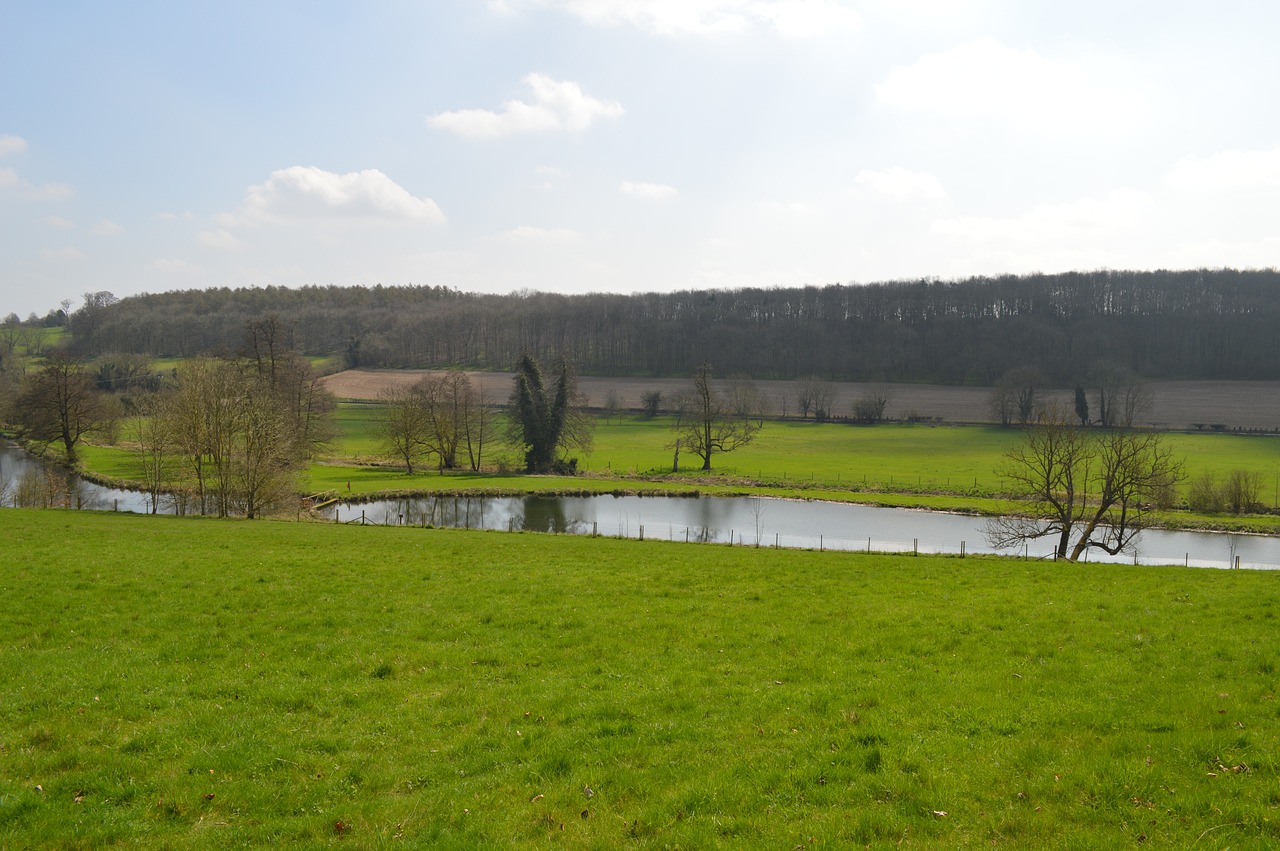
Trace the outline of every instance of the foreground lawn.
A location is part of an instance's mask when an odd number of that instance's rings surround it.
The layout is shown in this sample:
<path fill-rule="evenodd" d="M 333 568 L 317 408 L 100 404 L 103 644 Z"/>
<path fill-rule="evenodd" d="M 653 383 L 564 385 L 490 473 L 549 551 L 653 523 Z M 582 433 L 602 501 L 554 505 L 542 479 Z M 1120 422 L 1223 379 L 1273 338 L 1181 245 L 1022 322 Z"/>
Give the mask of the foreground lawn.
<path fill-rule="evenodd" d="M 1280 842 L 1280 654 L 1275 641 L 1280 576 L 1262 573 L 811 553 L 532 535 L 3 510 L 0 527 L 0 847 L 241 847 L 246 845 L 388 847 L 792 847 L 1133 846 L 1271 847 Z"/>

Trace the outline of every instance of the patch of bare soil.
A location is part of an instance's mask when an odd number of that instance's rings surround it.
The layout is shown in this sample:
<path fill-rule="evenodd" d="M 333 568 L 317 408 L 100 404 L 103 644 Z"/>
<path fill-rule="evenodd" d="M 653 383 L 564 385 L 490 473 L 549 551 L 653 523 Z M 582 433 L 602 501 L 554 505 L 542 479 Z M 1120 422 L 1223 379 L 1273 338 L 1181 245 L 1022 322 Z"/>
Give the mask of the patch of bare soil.
<path fill-rule="evenodd" d="M 1153 396 L 1149 423 L 1168 429 L 1216 428 L 1271 431 L 1280 428 L 1280 382 L 1252 381 L 1161 381 L 1148 384 Z M 895 420 L 913 416 L 953 423 L 989 423 L 991 388 L 904 384 L 882 384 L 889 397 L 887 416 Z M 687 379 L 583 377 L 578 381 L 590 407 L 602 407 L 610 391 L 617 393 L 624 408 L 640 410 L 642 395 L 655 389 L 663 394 L 664 408 L 690 384 Z M 328 390 L 343 399 L 376 400 L 384 389 L 411 384 L 432 371 L 422 370 L 347 370 L 321 379 Z M 761 380 L 754 383 L 772 402 L 774 415 L 798 417 L 798 382 Z M 510 394 L 513 376 L 509 373 L 473 372 L 468 375 L 495 402 L 505 401 Z M 851 382 L 831 382 L 837 416 L 846 414 L 871 385 Z M 1056 390 L 1045 394 L 1071 408 L 1074 396 L 1071 390 Z"/>

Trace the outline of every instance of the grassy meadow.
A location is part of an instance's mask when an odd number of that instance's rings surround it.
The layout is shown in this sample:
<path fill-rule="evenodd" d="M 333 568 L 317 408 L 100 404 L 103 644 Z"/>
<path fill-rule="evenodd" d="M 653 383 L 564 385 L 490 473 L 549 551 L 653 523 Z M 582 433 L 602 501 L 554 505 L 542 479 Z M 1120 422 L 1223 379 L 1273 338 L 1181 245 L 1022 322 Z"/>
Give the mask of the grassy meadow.
<path fill-rule="evenodd" d="M 1023 438 L 1018 429 L 971 425 L 956 426 L 892 423 L 868 426 L 791 420 L 767 421 L 755 441 L 741 450 L 713 457 L 714 474 L 766 482 L 809 483 L 846 489 L 875 488 L 889 490 L 990 494 L 1004 490 L 997 472 L 1006 451 Z M 621 475 L 670 472 L 672 461 L 672 418 L 627 416 L 596 421 L 593 450 L 580 458 L 580 470 Z M 1273 502 L 1280 469 L 1280 438 L 1208 433 L 1168 433 L 1164 440 L 1177 455 L 1184 456 L 1189 479 L 1208 471 L 1221 474 L 1233 469 L 1257 470 L 1268 481 L 1268 503 Z M 385 457 L 377 435 L 378 405 L 365 403 L 341 403 L 336 418 L 339 434 L 333 453 L 335 460 L 366 461 Z M 685 453 L 680 461 L 685 472 L 697 472 L 699 460 Z"/>
<path fill-rule="evenodd" d="M 1279 576 L 1269 573 L 779 551 L 554 536 L 7 510 L 0 513 L 0 847 L 482 847 L 1066 847 L 1273 847 L 1280 842 L 1280 657 L 1276 642 Z"/>

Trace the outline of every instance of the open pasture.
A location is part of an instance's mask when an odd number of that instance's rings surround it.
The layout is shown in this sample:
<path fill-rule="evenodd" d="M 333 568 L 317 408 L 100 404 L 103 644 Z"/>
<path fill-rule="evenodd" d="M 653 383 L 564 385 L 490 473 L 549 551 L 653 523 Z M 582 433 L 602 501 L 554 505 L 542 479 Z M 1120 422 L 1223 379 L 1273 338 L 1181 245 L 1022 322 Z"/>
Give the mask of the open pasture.
<path fill-rule="evenodd" d="M 7 847 L 313 847 L 326 845 L 468 847 L 713 847 L 745 841 L 763 847 L 944 846 L 1114 847 L 1120 845 L 1270 847 L 1280 840 L 1280 661 L 1274 639 L 1279 602 L 1276 574 L 775 551 L 566 537 L 6 510 L 0 516 L 5 559 L 0 578 L 0 845 Z"/>
<path fill-rule="evenodd" d="M 713 480 L 732 477 L 767 483 L 788 483 L 850 491 L 937 492 L 975 497 L 1002 493 L 1005 488 L 997 472 L 1008 449 L 1022 439 L 1020 430 L 990 426 L 948 426 L 888 424 L 868 426 L 790 421 L 767 422 L 754 443 L 734 452 L 713 457 Z M 592 452 L 580 456 L 580 470 L 625 475 L 670 472 L 673 460 L 671 418 L 626 416 L 597 421 Z M 1201 433 L 1170 433 L 1164 439 L 1176 455 L 1184 458 L 1188 481 L 1206 471 L 1221 476 L 1234 469 L 1254 470 L 1262 476 L 1265 505 L 1280 503 L 1280 437 Z M 377 434 L 378 405 L 342 403 L 338 410 L 339 438 L 334 447 L 334 460 L 367 460 L 381 456 Z M 317 490 L 350 480 L 356 492 L 403 489 L 431 474 L 410 477 L 388 470 L 363 470 L 344 480 L 340 472 L 313 469 L 312 478 Z M 691 483 L 709 482 L 698 473 L 699 459 L 686 453 L 681 458 L 681 468 Z M 468 477 L 453 477 L 453 487 L 461 487 Z M 518 461 L 507 451 L 507 461 L 514 466 Z M 490 460 L 504 456 L 499 447 Z"/>

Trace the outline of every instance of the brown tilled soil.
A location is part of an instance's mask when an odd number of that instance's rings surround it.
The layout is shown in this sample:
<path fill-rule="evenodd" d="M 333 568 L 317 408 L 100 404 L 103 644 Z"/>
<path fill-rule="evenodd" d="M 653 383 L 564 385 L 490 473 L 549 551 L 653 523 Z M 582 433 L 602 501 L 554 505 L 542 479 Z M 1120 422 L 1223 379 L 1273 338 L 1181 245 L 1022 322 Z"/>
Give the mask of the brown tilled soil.
<path fill-rule="evenodd" d="M 1165 429 L 1191 429 L 1197 427 L 1272 431 L 1280 428 L 1280 382 L 1250 381 L 1163 381 L 1149 383 L 1153 402 L 1149 422 Z M 954 423 L 990 421 L 990 388 L 902 384 L 886 384 L 889 397 L 887 416 L 898 420 L 912 415 Z M 659 389 L 667 402 L 688 387 L 688 379 L 615 378 L 583 377 L 578 381 L 590 407 L 602 407 L 609 391 L 617 392 L 624 407 L 639 410 L 643 393 Z M 323 378 L 326 388 L 342 399 L 374 400 L 388 387 L 412 383 L 429 372 L 424 370 L 349 370 Z M 799 416 L 795 382 L 763 380 L 754 383 L 772 401 L 775 415 Z M 510 395 L 512 374 L 476 372 L 470 378 L 495 401 L 504 401 Z M 864 393 L 867 385 L 848 382 L 831 382 L 835 397 L 834 409 L 839 415 L 849 411 L 854 401 Z M 1071 408 L 1074 394 L 1061 389 L 1048 394 Z"/>

